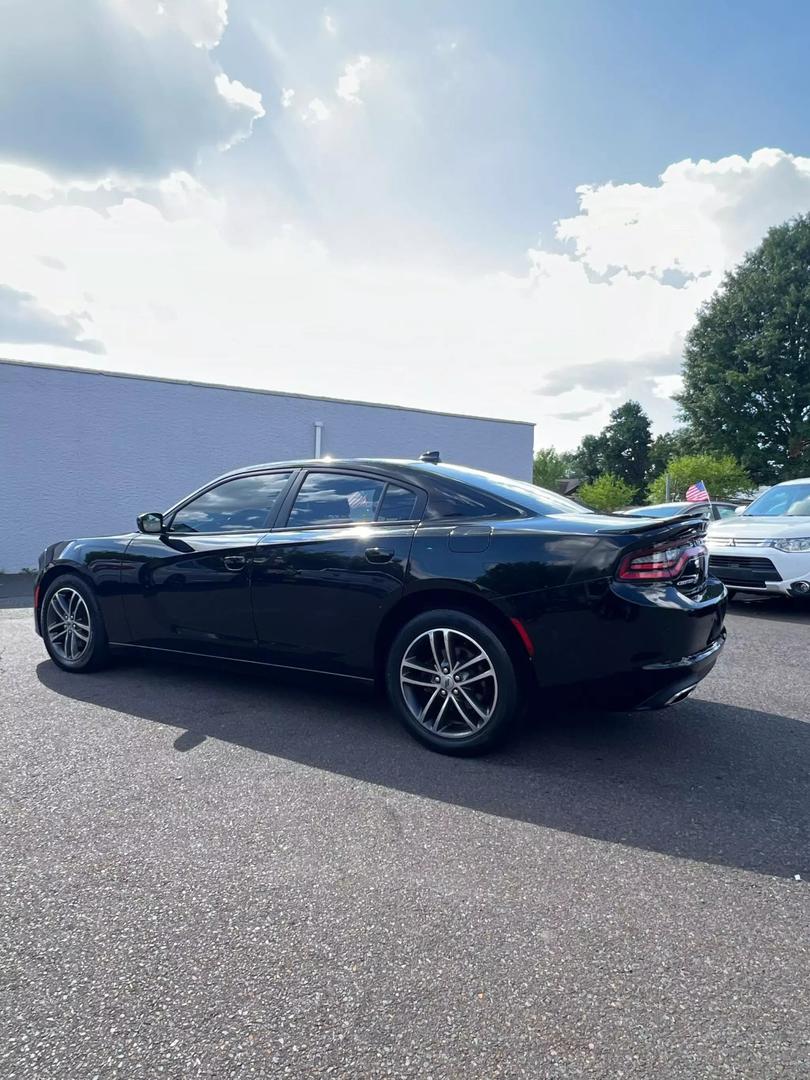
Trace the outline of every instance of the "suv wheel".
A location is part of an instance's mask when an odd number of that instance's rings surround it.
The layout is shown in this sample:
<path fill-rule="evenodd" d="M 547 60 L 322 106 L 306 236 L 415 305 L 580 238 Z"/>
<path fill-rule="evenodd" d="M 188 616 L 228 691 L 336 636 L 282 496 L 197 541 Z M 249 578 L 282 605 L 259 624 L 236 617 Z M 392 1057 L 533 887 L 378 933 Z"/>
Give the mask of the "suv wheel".
<path fill-rule="evenodd" d="M 451 610 L 435 610 L 416 616 L 399 631 L 389 651 L 386 668 L 386 683 L 388 695 L 401 721 L 411 734 L 433 750 L 453 755 L 471 755 L 485 752 L 502 742 L 515 724 L 518 698 L 515 669 L 508 652 L 498 635 L 483 622 L 465 613 Z"/>
<path fill-rule="evenodd" d="M 99 669 L 109 661 L 109 651 L 107 637 L 102 617 L 92 590 L 82 579 L 74 575 L 64 575 L 55 579 L 47 589 L 42 604 L 40 623 L 44 642 L 51 659 L 63 670 L 73 672 L 86 672 Z"/>

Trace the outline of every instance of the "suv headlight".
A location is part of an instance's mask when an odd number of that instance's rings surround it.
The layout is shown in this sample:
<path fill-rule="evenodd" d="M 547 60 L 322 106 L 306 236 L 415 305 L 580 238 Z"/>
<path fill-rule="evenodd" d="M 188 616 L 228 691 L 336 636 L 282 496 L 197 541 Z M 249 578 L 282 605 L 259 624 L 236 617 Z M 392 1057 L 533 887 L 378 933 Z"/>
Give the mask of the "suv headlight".
<path fill-rule="evenodd" d="M 772 546 L 777 549 L 784 552 L 810 552 L 810 537 L 805 537 L 801 538 L 777 538 L 772 541 Z"/>

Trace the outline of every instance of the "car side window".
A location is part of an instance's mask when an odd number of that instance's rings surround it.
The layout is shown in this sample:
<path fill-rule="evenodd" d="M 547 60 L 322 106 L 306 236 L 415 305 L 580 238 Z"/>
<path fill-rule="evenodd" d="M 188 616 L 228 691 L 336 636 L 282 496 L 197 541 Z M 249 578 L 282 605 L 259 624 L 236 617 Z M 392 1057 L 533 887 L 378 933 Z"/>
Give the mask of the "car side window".
<path fill-rule="evenodd" d="M 416 519 L 416 510 L 418 502 L 418 495 L 414 491 L 389 483 L 386 489 L 377 517 L 377 521 L 410 521 Z"/>
<path fill-rule="evenodd" d="M 719 519 L 726 518 L 735 517 L 737 508 L 733 505 L 720 504 L 716 506 Z"/>
<path fill-rule="evenodd" d="M 206 491 L 179 509 L 172 520 L 170 528 L 172 532 L 203 533 L 257 530 L 265 528 L 278 499 L 285 489 L 291 473 L 259 474 L 232 479 Z"/>
<path fill-rule="evenodd" d="M 297 494 L 287 522 L 287 527 L 299 527 L 317 525 L 333 525 L 370 522 L 374 521 L 386 486 L 385 482 L 364 476 L 326 472 L 311 472 L 306 477 Z"/>

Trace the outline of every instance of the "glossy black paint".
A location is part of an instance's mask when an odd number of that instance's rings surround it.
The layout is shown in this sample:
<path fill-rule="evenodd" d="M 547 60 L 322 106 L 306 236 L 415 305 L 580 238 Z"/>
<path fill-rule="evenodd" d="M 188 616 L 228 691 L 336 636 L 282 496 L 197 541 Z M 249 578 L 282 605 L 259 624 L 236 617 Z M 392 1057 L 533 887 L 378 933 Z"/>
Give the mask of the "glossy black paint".
<path fill-rule="evenodd" d="M 702 653 L 722 638 L 725 603 L 724 585 L 709 576 L 688 592 L 668 583 L 642 586 L 616 581 L 615 570 L 622 555 L 651 543 L 682 539 L 706 528 L 692 517 L 666 520 L 587 514 L 537 515 L 515 498 L 490 518 L 441 517 L 442 509 L 466 486 L 433 464 L 370 461 L 298 462 L 256 467 L 223 476 L 165 512 L 167 532 L 70 541 L 49 547 L 40 558 L 39 594 L 55 574 L 68 570 L 82 574 L 96 590 L 111 643 L 124 648 L 156 649 L 321 671 L 362 679 L 374 679 L 384 646 L 401 623 L 419 610 L 451 604 L 485 617 L 500 631 L 517 662 L 541 688 L 586 683 L 608 703 L 634 708 L 661 703 L 666 689 L 700 679 L 717 659 Z M 414 521 L 287 527 L 287 514 L 308 470 L 331 470 L 391 481 L 409 487 L 419 495 Z M 222 533 L 171 532 L 172 515 L 187 501 L 227 478 L 282 470 L 290 475 L 288 484 L 264 528 Z M 518 619 L 532 642 L 532 658 L 513 621 Z M 475 491 L 474 473 L 467 490 Z"/>
<path fill-rule="evenodd" d="M 251 565 L 258 538 L 255 532 L 222 534 L 136 535 L 128 546 L 122 563 L 120 584 L 128 633 L 125 641 L 135 645 L 250 658 L 255 636 L 251 607 Z"/>
<path fill-rule="evenodd" d="M 307 529 L 283 529 L 262 536 L 256 549 L 253 574 L 253 609 L 258 647 L 264 660 L 275 663 L 362 676 L 369 675 L 376 631 L 382 618 L 404 594 L 408 562 L 416 526 L 379 524 Z"/>

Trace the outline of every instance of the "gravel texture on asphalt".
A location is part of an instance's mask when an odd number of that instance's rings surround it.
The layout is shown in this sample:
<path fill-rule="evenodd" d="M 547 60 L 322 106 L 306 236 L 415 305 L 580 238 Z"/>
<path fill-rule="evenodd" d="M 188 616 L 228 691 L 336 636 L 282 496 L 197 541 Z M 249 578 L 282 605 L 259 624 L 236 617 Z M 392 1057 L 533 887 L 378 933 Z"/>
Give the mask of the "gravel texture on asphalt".
<path fill-rule="evenodd" d="M 4 1080 L 260 1077 L 650 1079 L 810 1077 L 810 616 L 781 605 L 733 603 L 726 654 L 693 698 L 665 713 L 632 715 L 558 714 L 530 724 L 511 747 L 487 759 L 459 761 L 429 753 L 403 733 L 379 700 L 329 683 L 274 678 L 261 672 L 127 661 L 94 676 L 65 675 L 49 661 L 25 606 L 0 611 L 0 1072 Z"/>

